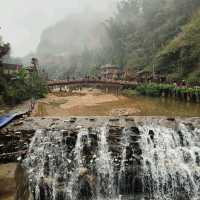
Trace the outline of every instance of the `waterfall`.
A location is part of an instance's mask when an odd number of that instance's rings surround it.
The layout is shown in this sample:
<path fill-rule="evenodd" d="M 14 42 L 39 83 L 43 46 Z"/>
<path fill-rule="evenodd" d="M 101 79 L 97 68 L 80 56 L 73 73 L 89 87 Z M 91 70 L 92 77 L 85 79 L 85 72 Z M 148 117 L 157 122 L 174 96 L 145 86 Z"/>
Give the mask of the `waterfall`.
<path fill-rule="evenodd" d="M 152 125 L 140 127 L 140 131 L 142 132 L 141 146 L 143 151 L 144 169 L 143 178 L 146 191 L 145 191 L 149 196 L 149 198 L 156 199 L 200 199 L 200 187 L 199 189 L 200 183 L 200 164 L 198 160 L 200 153 L 200 130 L 196 129 L 192 131 L 187 128 L 182 124 L 179 125 L 178 130 L 175 130 L 158 126 L 156 128 L 152 123 Z"/>
<path fill-rule="evenodd" d="M 98 200 L 103 198 L 110 199 L 112 198 L 114 192 L 113 183 L 113 170 L 112 159 L 109 151 L 107 139 L 107 135 L 108 131 L 106 126 L 105 126 L 100 129 L 99 134 L 98 150 L 96 162 L 97 174 L 97 194 Z"/>
<path fill-rule="evenodd" d="M 66 188 L 66 190 L 69 194 L 70 198 L 73 199 L 73 196 L 78 194 L 75 194 L 77 189 L 76 184 L 78 180 L 78 175 L 84 171 L 81 172 L 81 168 L 83 170 L 84 164 L 84 160 L 82 158 L 81 154 L 83 150 L 83 143 L 86 142 L 83 138 L 85 137 L 87 140 L 88 134 L 87 130 L 83 129 L 81 129 L 77 137 L 77 139 L 74 151 L 75 159 L 75 168 L 70 175 L 70 179 L 69 183 Z"/>
<path fill-rule="evenodd" d="M 38 130 L 31 142 L 27 156 L 23 163 L 27 171 L 31 194 L 34 200 L 145 200 L 200 200 L 200 129 L 194 127 L 189 124 L 183 123 L 179 123 L 174 127 L 168 127 L 153 122 L 135 123 L 126 127 L 126 125 L 119 127 L 108 122 L 104 122 L 100 126 L 85 128 L 78 125 L 74 127 L 63 130 Z"/>

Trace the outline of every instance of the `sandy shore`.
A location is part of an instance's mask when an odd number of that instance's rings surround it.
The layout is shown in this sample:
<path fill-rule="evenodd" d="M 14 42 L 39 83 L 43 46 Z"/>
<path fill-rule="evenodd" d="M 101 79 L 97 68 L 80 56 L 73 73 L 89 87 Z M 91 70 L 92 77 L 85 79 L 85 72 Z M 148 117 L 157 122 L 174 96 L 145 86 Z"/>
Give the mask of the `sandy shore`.
<path fill-rule="evenodd" d="M 118 115 L 116 116 L 132 114 L 136 112 L 140 112 L 140 110 L 133 106 L 130 109 L 128 103 L 130 99 L 124 96 L 117 96 L 113 94 L 106 94 L 98 90 L 94 89 L 84 89 L 83 91 L 63 97 L 63 95 L 59 96 L 59 97 L 54 94 L 49 94 L 47 98 L 39 101 L 33 113 L 33 116 L 59 116 L 63 117 L 70 116 L 101 116 Z"/>

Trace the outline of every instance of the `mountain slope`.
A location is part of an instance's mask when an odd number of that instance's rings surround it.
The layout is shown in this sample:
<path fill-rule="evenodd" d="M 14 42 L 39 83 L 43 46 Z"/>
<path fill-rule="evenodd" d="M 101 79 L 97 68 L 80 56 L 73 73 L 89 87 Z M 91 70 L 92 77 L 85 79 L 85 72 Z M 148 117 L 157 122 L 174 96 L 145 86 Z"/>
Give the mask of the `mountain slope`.
<path fill-rule="evenodd" d="M 198 10 L 193 16 L 190 22 L 186 24 L 183 28 L 182 32 L 181 32 L 166 46 L 158 53 L 157 57 L 158 61 L 157 66 L 160 71 L 163 72 L 171 74 L 171 76 L 176 77 L 180 77 L 185 78 L 191 81 L 194 80 L 200 79 L 200 24 L 200 10 Z"/>
<path fill-rule="evenodd" d="M 77 71 L 81 71 L 80 68 L 82 68 L 85 60 L 83 62 L 82 57 L 86 56 L 87 51 L 92 52 L 98 49 L 103 48 L 109 44 L 109 40 L 105 29 L 104 22 L 107 17 L 104 13 L 95 13 L 91 12 L 87 13 L 83 13 L 75 14 L 68 16 L 63 20 L 52 26 L 46 29 L 41 36 L 41 40 L 36 52 L 36 56 L 39 58 L 41 65 L 48 69 L 51 77 L 55 78 L 59 78 L 63 73 L 68 71 L 71 68 L 79 68 L 73 70 Z M 91 64 L 95 62 L 90 62 L 86 64 Z M 87 59 L 90 59 L 90 54 Z"/>

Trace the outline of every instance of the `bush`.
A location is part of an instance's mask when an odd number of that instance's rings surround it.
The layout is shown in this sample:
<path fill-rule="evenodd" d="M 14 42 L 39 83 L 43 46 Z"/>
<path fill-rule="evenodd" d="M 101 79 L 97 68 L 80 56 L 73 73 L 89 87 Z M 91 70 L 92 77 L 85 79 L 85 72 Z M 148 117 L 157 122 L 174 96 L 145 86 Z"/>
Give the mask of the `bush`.
<path fill-rule="evenodd" d="M 27 73 L 28 72 L 24 69 L 21 69 L 18 73 L 15 80 L 11 80 L 4 86 L 3 99 L 6 104 L 11 104 L 13 105 L 21 102 L 25 100 L 27 100 L 31 98 L 35 98 L 36 99 L 44 97 L 48 92 L 48 88 L 46 83 L 36 72 L 31 74 Z"/>
<path fill-rule="evenodd" d="M 137 87 L 136 89 L 140 94 L 150 96 L 159 96 L 161 95 L 162 87 L 162 86 L 157 84 L 151 83 L 153 84 L 143 84 Z"/>
<path fill-rule="evenodd" d="M 123 90 L 122 94 L 127 96 L 130 97 L 137 95 L 139 93 L 135 90 L 130 89 L 126 89 L 124 90 Z"/>
<path fill-rule="evenodd" d="M 180 87 L 176 87 L 175 85 L 171 84 L 159 84 L 153 83 L 151 84 L 143 84 L 137 87 L 136 89 L 139 93 L 143 95 L 159 97 L 160 96 L 164 93 L 167 96 L 172 93 L 176 94 L 176 96 L 180 97 L 187 94 L 191 96 L 198 95 L 200 96 L 200 88 L 196 88 Z"/>

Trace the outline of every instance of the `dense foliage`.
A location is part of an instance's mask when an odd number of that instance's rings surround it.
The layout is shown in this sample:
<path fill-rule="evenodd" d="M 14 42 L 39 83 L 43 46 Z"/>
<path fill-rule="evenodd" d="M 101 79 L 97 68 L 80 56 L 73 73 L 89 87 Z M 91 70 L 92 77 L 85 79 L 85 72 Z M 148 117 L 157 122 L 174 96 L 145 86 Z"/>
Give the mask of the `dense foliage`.
<path fill-rule="evenodd" d="M 112 18 L 100 17 L 96 14 L 86 15 L 79 15 L 68 18 L 54 26 L 46 30 L 42 36 L 41 42 L 38 48 L 38 55 L 44 65 L 48 66 L 48 70 L 51 78 L 57 78 L 64 79 L 68 77 L 99 74 L 99 66 L 106 64 L 115 64 L 120 67 L 130 69 L 134 72 L 145 71 L 169 76 L 172 79 L 186 79 L 192 82 L 199 80 L 199 75 L 200 71 L 198 55 L 199 55 L 199 38 L 200 32 L 199 27 L 200 15 L 198 11 L 200 8 L 200 0 L 120 0 L 116 11 Z"/>
<path fill-rule="evenodd" d="M 13 104 L 19 103 L 25 100 L 32 98 L 36 99 L 44 97 L 48 92 L 48 89 L 45 81 L 35 72 L 31 74 L 30 74 L 24 69 L 20 69 L 15 78 L 13 79 L 8 79 L 1 77 L 0 84 L 1 89 L 2 87 L 1 93 L 4 103 L 9 104 Z"/>
<path fill-rule="evenodd" d="M 135 89 L 129 89 L 123 90 L 123 94 L 127 96 L 132 97 L 136 95 L 141 95 L 153 97 L 167 97 L 174 98 L 187 101 L 200 102 L 200 87 L 196 87 L 178 86 L 175 84 L 166 84 L 148 83 L 144 83 L 146 84 L 142 84 L 138 85 Z"/>
<path fill-rule="evenodd" d="M 11 104 L 13 105 L 29 99 L 31 98 L 35 98 L 35 99 L 43 97 L 48 93 L 48 89 L 46 81 L 39 75 L 37 71 L 34 71 L 30 72 L 26 69 L 24 68 L 20 68 L 16 74 L 4 74 L 3 61 L 5 60 L 5 56 L 9 53 L 10 49 L 10 44 L 8 43 L 4 43 L 0 37 L 0 104 Z"/>
<path fill-rule="evenodd" d="M 176 97 L 185 98 L 187 97 L 184 95 L 188 95 L 190 97 L 195 99 L 200 97 L 200 88 L 181 87 L 179 87 L 175 86 L 177 85 L 171 84 L 160 84 L 153 83 L 149 84 L 144 84 L 140 85 L 136 88 L 137 92 L 143 95 L 152 96 L 171 96 L 175 95 Z"/>
<path fill-rule="evenodd" d="M 112 41 L 112 61 L 122 67 L 129 66 L 137 70 L 143 69 L 153 71 L 153 65 L 158 73 L 171 73 L 170 69 L 172 62 L 178 69 L 178 64 L 180 64 L 179 59 L 186 59 L 181 63 L 185 68 L 185 61 L 191 65 L 197 64 L 197 57 L 199 48 L 197 44 L 200 35 L 199 28 L 200 14 L 195 15 L 193 19 L 189 24 L 190 17 L 197 9 L 200 5 L 200 0 L 150 0 L 125 0 L 120 3 L 118 12 L 114 18 L 110 19 L 107 28 L 109 34 Z M 179 46 L 176 46 L 182 35 L 187 34 L 183 36 L 192 49 L 194 44 L 196 49 L 192 52 L 187 50 L 187 46 L 179 55 L 180 58 L 176 59 L 177 52 L 170 49 L 174 54 L 165 58 L 167 51 L 170 47 L 178 50 Z M 182 34 L 182 26 L 189 23 L 185 28 L 184 28 Z M 175 38 L 175 42 L 170 42 Z M 183 57 L 187 54 L 186 58 Z"/>
<path fill-rule="evenodd" d="M 107 32 L 111 41 L 111 46 L 105 48 L 98 51 L 98 54 L 94 54 L 94 50 L 91 57 L 97 56 L 100 59 L 95 62 L 91 62 L 87 59 L 88 62 L 86 66 L 93 65 L 99 66 L 107 62 L 118 65 L 122 68 L 129 68 L 136 72 L 143 70 L 151 73 L 164 74 L 173 80 L 178 79 L 186 79 L 192 82 L 199 80 L 200 69 L 199 65 L 200 41 L 200 11 L 198 11 L 200 4 L 199 0 L 147 0 L 123 0 L 119 3 L 118 10 L 115 16 L 108 20 L 105 24 Z"/>
<path fill-rule="evenodd" d="M 200 80 L 200 63 L 199 65 L 200 59 L 199 57 L 200 53 L 200 9 L 198 12 L 194 14 L 190 23 L 183 27 L 183 31 L 165 47 L 158 53 L 157 58 L 158 63 L 158 67 L 162 70 L 173 75 L 174 77 L 178 77 L 181 76 L 185 77 L 190 81 Z"/>

